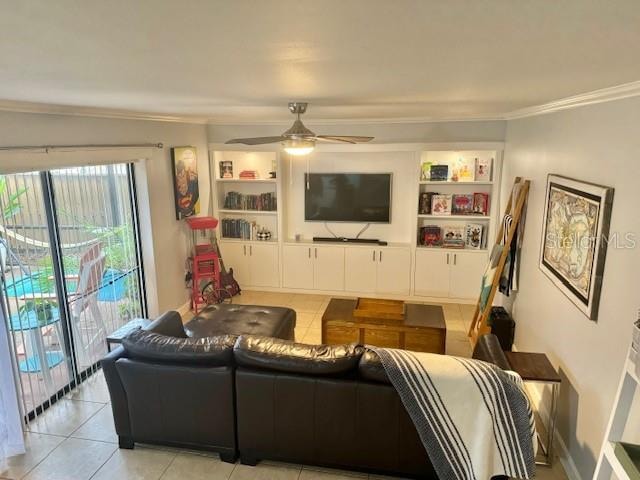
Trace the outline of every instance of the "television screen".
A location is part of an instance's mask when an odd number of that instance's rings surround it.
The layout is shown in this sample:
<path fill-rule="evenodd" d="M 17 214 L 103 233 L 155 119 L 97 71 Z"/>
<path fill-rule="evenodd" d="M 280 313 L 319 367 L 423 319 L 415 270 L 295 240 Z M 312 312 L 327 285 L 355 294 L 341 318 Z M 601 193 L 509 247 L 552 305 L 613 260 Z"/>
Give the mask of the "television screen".
<path fill-rule="evenodd" d="M 391 183 L 391 174 L 329 173 L 313 173 L 305 175 L 305 221 L 381 223 L 390 223 Z"/>

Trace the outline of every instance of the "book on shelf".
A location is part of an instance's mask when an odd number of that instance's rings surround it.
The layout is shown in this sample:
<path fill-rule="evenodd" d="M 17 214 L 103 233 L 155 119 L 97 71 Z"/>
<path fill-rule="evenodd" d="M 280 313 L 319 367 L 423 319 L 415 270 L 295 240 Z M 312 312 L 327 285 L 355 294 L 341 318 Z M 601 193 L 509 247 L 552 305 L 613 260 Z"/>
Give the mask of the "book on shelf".
<path fill-rule="evenodd" d="M 434 247 L 442 245 L 442 232 L 441 228 L 437 225 L 426 225 L 420 228 L 418 241 L 419 245 L 424 246 Z"/>
<path fill-rule="evenodd" d="M 483 248 L 483 238 L 484 226 L 479 224 L 466 224 L 465 229 L 465 243 L 466 247 L 473 249 L 479 249 Z"/>
<path fill-rule="evenodd" d="M 420 181 L 427 181 L 431 180 L 431 168 L 432 162 L 430 161 L 422 161 L 421 164 L 420 177 Z"/>
<path fill-rule="evenodd" d="M 473 194 L 473 214 L 480 215 L 484 215 L 484 216 L 488 215 L 489 207 L 489 194 L 480 192 Z"/>
<path fill-rule="evenodd" d="M 491 181 L 493 161 L 493 159 L 485 159 L 475 158 L 475 181 L 479 182 L 481 181 L 486 182 Z"/>
<path fill-rule="evenodd" d="M 459 157 L 454 163 L 452 170 L 452 181 L 467 182 L 473 182 L 475 178 L 475 163 L 473 160 L 462 157 Z"/>
<path fill-rule="evenodd" d="M 419 206 L 418 210 L 419 214 L 430 214 L 431 212 L 432 198 L 438 193 L 434 192 L 421 192 L 419 198 Z"/>
<path fill-rule="evenodd" d="M 259 227 L 255 221 L 248 221 L 244 219 L 225 218 L 221 220 L 222 230 L 222 237 L 225 238 L 249 240 L 256 240 Z"/>
<path fill-rule="evenodd" d="M 433 195 L 431 203 L 431 214 L 440 216 L 451 215 L 452 207 L 452 194 L 437 194 Z"/>
<path fill-rule="evenodd" d="M 224 205 L 224 209 L 237 210 L 275 211 L 277 210 L 277 204 L 276 193 L 270 192 L 259 194 L 243 194 L 232 190 L 225 195 Z"/>
<path fill-rule="evenodd" d="M 233 162 L 231 161 L 220 161 L 219 164 L 219 168 L 220 178 L 223 179 L 232 179 L 233 177 Z"/>
<path fill-rule="evenodd" d="M 473 213 L 474 203 L 474 194 L 454 194 L 452 198 L 452 208 L 451 213 L 457 215 L 467 215 Z"/>
<path fill-rule="evenodd" d="M 430 165 L 430 181 L 447 181 L 449 177 L 449 165 Z"/>
<path fill-rule="evenodd" d="M 442 243 L 443 247 L 454 248 L 465 248 L 465 225 L 459 225 L 453 224 L 451 225 L 445 225 L 442 229 Z"/>
<path fill-rule="evenodd" d="M 253 170 L 244 170 L 240 172 L 239 177 L 239 178 L 244 179 L 259 179 L 259 175 L 257 171 Z"/>

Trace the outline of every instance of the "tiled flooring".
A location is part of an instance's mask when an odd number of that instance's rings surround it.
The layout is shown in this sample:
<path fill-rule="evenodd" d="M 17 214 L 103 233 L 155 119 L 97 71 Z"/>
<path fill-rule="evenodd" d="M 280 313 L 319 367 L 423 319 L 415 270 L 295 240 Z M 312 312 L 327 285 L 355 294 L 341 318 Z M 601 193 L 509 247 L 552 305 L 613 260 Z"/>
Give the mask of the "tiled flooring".
<path fill-rule="evenodd" d="M 104 480 L 108 479 L 127 480 L 223 480 L 352 480 L 356 478 L 387 478 L 347 471 L 341 471 L 289 464 L 263 462 L 255 467 L 220 462 L 218 456 L 160 447 L 138 446 L 133 450 L 118 450 L 108 393 L 103 377 L 100 372 L 31 424 L 26 435 L 27 453 L 0 463 L 0 479 L 53 480 Z M 288 306 L 297 310 L 298 316 L 296 339 L 303 342 L 320 343 L 320 317 L 329 299 L 324 296 L 260 292 L 244 292 L 236 303 Z M 474 307 L 464 305 L 444 304 L 447 327 L 447 353 L 462 356 L 470 355 L 470 348 L 465 335 Z M 561 480 L 567 478 L 557 461 L 552 469 L 540 467 L 536 478 L 544 480 Z"/>

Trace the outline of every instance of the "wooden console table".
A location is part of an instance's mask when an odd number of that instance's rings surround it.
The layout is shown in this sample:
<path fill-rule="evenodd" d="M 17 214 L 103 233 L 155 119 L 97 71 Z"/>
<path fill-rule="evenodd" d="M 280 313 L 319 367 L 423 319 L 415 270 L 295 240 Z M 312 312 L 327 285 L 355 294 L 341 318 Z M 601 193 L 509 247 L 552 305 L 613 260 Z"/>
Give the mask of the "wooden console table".
<path fill-rule="evenodd" d="M 329 344 L 350 343 L 354 342 L 389 348 L 400 348 L 414 351 L 444 354 L 446 342 L 446 328 L 442 306 L 406 303 L 404 306 L 403 319 L 367 317 L 362 311 L 354 313 L 358 303 L 358 299 L 332 299 L 322 317 L 322 343 Z"/>

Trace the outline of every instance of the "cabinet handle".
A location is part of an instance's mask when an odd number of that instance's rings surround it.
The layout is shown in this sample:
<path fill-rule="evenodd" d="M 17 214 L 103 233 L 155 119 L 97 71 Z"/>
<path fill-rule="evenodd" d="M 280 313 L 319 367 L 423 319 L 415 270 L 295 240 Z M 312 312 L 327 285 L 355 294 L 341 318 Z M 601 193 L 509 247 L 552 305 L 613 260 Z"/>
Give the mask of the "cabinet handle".
<path fill-rule="evenodd" d="M 311 258 L 311 249 L 309 246 L 308 251 L 308 258 Z"/>
<path fill-rule="evenodd" d="M 451 254 L 447 253 L 447 265 L 449 265 L 450 261 L 450 255 Z"/>
<path fill-rule="evenodd" d="M 246 256 L 246 245 L 243 246 L 244 255 Z"/>
<path fill-rule="evenodd" d="M 375 250 L 371 253 L 373 253 L 372 260 L 373 261 L 375 262 L 376 255 L 374 254 L 376 253 Z"/>
<path fill-rule="evenodd" d="M 382 251 L 379 251 L 379 261 L 382 262 Z"/>
<path fill-rule="evenodd" d="M 457 254 L 454 254 L 454 259 L 453 261 L 454 267 L 457 263 Z"/>
<path fill-rule="evenodd" d="M 250 256 L 252 256 L 252 246 L 251 244 L 249 248 Z"/>
<path fill-rule="evenodd" d="M 318 258 L 317 252 L 317 248 L 313 249 L 315 250 L 314 254 L 316 259 Z"/>

